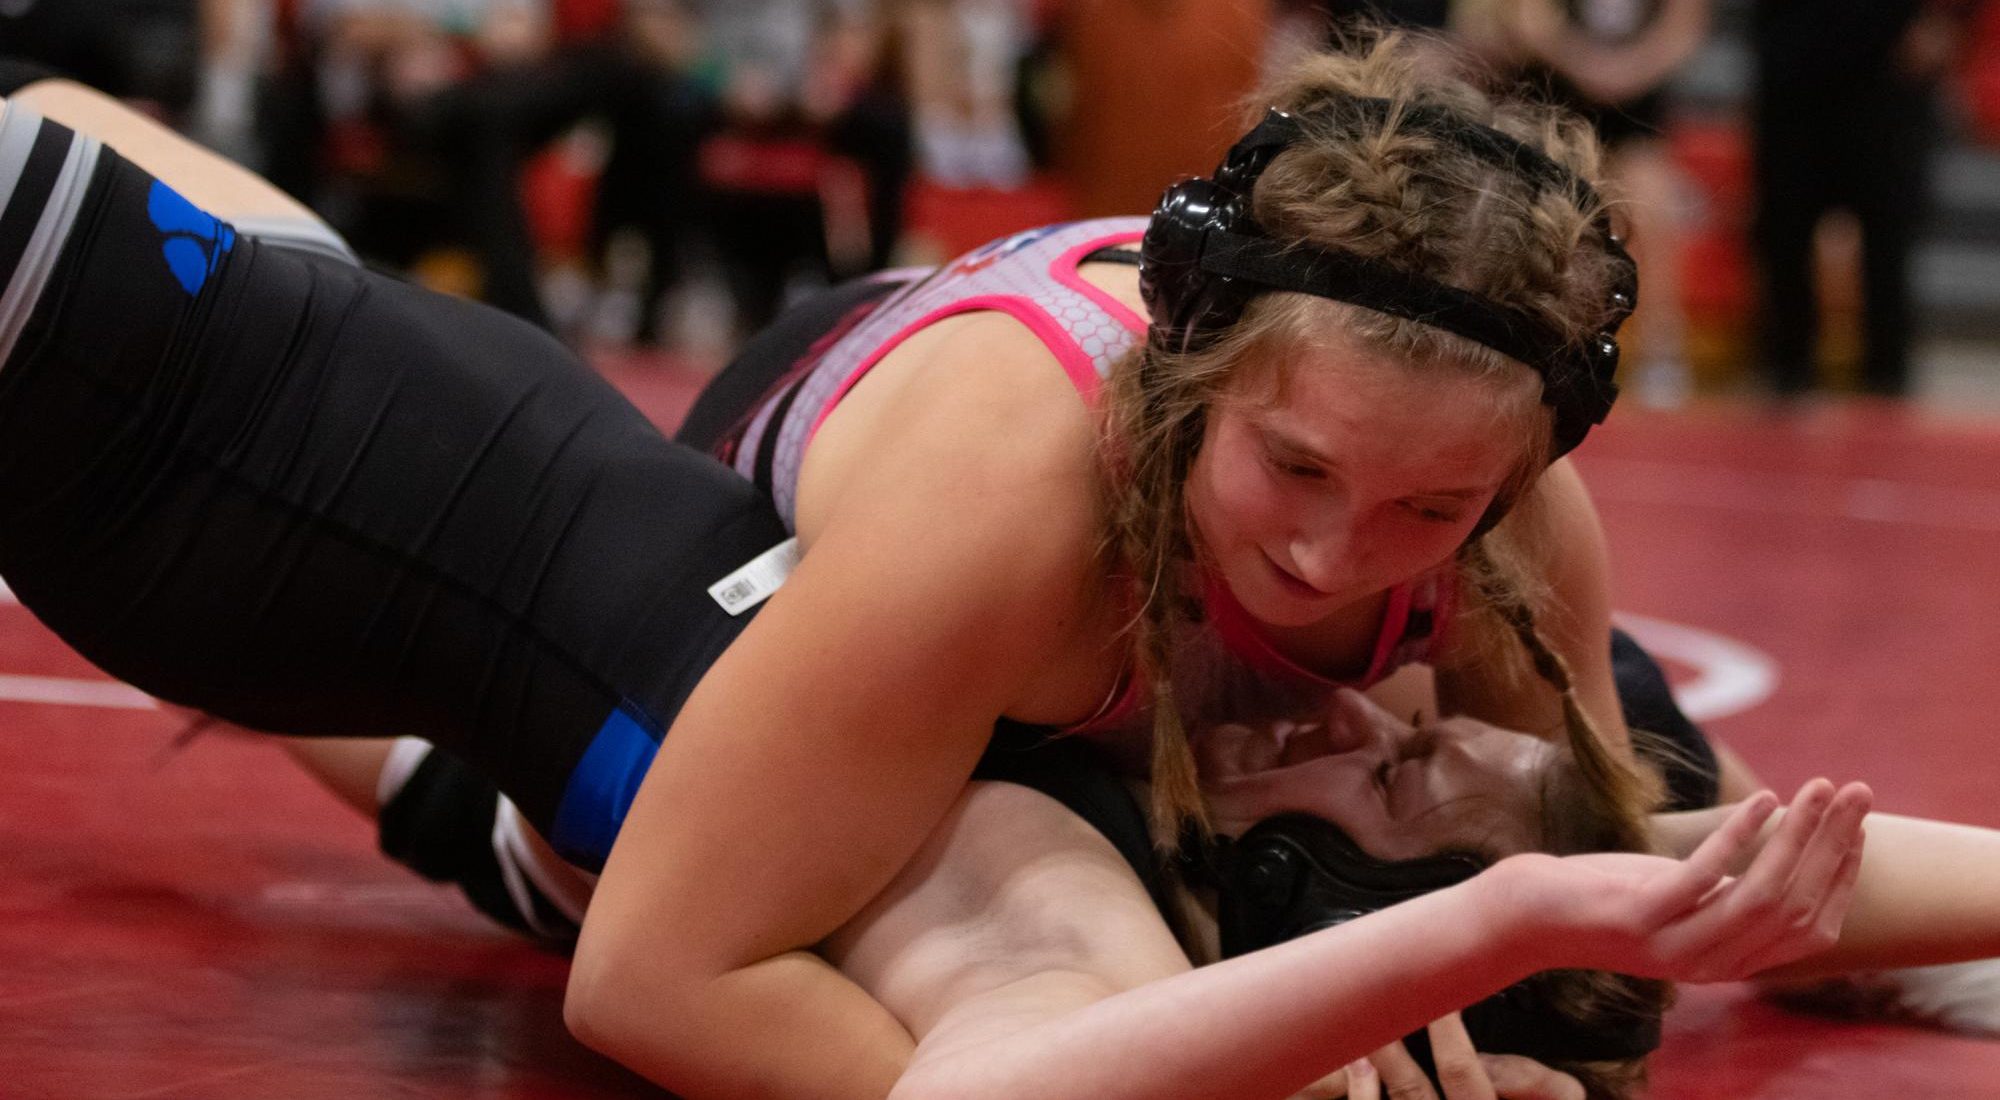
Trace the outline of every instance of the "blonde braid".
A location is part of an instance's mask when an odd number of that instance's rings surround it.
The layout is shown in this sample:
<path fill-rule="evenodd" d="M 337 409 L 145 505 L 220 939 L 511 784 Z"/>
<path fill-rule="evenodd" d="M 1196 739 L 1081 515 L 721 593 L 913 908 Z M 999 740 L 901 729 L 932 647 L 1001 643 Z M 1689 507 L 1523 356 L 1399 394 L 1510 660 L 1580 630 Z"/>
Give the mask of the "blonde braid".
<path fill-rule="evenodd" d="M 1535 613 L 1519 584 L 1490 555 L 1484 537 L 1471 542 L 1460 554 L 1465 567 L 1461 573 L 1474 583 L 1476 597 L 1509 628 L 1527 655 L 1536 674 L 1560 694 L 1567 748 L 1583 780 L 1580 793 L 1591 802 L 1589 819 L 1607 835 L 1592 846 L 1629 851 L 1652 850 L 1648 815 L 1663 802 L 1661 779 L 1630 755 L 1608 746 L 1579 702 L 1567 661 L 1547 644 L 1536 626 Z"/>

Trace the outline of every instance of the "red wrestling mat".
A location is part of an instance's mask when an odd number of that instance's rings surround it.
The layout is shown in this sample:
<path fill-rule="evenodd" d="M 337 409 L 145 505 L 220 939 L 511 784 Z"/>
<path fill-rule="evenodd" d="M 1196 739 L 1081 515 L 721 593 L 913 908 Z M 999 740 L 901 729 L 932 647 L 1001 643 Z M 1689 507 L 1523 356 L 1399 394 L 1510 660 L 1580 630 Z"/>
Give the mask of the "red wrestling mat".
<path fill-rule="evenodd" d="M 567 1039 L 559 1016 L 565 964 L 488 927 L 449 891 L 417 881 L 374 853 L 371 831 L 264 744 L 214 735 L 174 751 L 178 723 L 92 672 L 12 604 L 0 604 L 0 698 L 0 766 L 0 1095 L 23 1100 L 308 1100 L 362 1097 L 621 1097 L 654 1093 Z M 1883 808 L 2000 825 L 1987 732 L 2000 708 L 2000 682 L 1979 658 L 2000 651 L 2000 425 L 1955 425 L 1875 407 L 1841 407 L 1778 418 L 1730 409 L 1666 416 L 1622 412 L 1582 459 L 1611 535 L 1621 608 L 1695 632 L 1636 622 L 1710 714 L 1709 724 L 1781 786 L 1831 768 L 1873 781 Z M 1791 1015 L 1727 986 L 1685 994 L 1656 1067 L 1659 1100 L 2000 1096 L 2000 1045 L 1893 1027 L 1834 1024 Z M 618 379 L 656 419 L 677 418 L 697 381 L 671 369 L 618 369 Z"/>

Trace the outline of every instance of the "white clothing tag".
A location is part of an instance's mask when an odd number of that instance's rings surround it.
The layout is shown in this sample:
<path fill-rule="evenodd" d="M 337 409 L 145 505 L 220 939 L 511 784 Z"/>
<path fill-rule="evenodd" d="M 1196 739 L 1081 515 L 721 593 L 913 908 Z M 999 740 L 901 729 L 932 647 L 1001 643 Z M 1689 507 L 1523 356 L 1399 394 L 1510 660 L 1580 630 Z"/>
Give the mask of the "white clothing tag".
<path fill-rule="evenodd" d="M 800 560 L 799 540 L 795 537 L 776 545 L 709 587 L 708 592 L 729 615 L 737 616 L 761 603 L 782 586 Z"/>

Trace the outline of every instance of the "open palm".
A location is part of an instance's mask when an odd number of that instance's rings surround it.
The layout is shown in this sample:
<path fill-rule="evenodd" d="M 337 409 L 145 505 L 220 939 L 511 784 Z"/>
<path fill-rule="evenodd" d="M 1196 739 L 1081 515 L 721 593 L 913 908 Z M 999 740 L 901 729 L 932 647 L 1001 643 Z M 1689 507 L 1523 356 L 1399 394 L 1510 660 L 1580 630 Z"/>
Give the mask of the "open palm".
<path fill-rule="evenodd" d="M 1607 969 L 1638 976 L 1697 982 L 1737 980 L 1830 947 L 1836 941 L 1852 895 L 1863 847 L 1862 822 L 1873 798 L 1865 785 L 1854 783 L 1838 789 L 1822 778 L 1803 786 L 1771 836 L 1758 847 L 1761 828 L 1777 808 L 1777 799 L 1766 791 L 1746 801 L 1685 860 L 1630 853 L 1514 857 L 1518 882 L 1541 933 L 1565 957 L 1558 965 Z M 1755 851 L 1740 874 L 1730 873 Z"/>

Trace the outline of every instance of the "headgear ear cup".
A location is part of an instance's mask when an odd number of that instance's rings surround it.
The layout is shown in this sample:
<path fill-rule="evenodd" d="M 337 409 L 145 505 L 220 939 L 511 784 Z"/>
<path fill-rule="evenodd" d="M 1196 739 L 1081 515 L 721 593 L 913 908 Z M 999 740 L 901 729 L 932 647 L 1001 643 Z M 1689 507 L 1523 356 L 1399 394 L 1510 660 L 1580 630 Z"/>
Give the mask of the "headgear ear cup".
<path fill-rule="evenodd" d="M 1200 269 L 1201 253 L 1207 232 L 1234 224 L 1241 205 L 1236 196 L 1211 180 L 1197 178 L 1181 181 L 1166 190 L 1146 229 L 1141 245 L 1140 292 L 1153 320 L 1149 337 L 1164 350 L 1184 350 L 1194 334 L 1214 328 L 1218 317 L 1227 313 L 1216 293 L 1222 281 L 1209 278 Z"/>
<path fill-rule="evenodd" d="M 1444 853 L 1415 860 L 1386 862 L 1367 855 L 1331 821 L 1304 815 L 1282 815 L 1259 823 L 1235 841 L 1224 841 L 1214 861 L 1222 955 L 1226 958 L 1342 924 L 1415 897 L 1465 881 L 1485 867 L 1485 859 L 1462 853 Z M 1551 997 L 1549 977 L 1537 974 L 1465 1009 L 1462 1017 L 1479 1050 L 1519 1054 L 1544 1060 L 1615 1061 L 1644 1056 L 1660 1044 L 1660 1022 L 1657 1016 L 1578 1020 L 1561 1011 Z M 1428 1049 L 1420 1031 L 1405 1041 L 1428 1070 Z"/>
<path fill-rule="evenodd" d="M 1212 232 L 1258 231 L 1248 212 L 1253 187 L 1271 160 L 1298 137 L 1301 129 L 1294 115 L 1272 108 L 1257 127 L 1236 142 L 1211 178 L 1189 178 L 1170 186 L 1163 194 L 1141 243 L 1140 290 L 1153 322 L 1148 339 L 1168 351 L 1197 347 L 1240 316 L 1249 298 L 1266 288 L 1202 271 L 1201 260 L 1207 237 Z"/>

